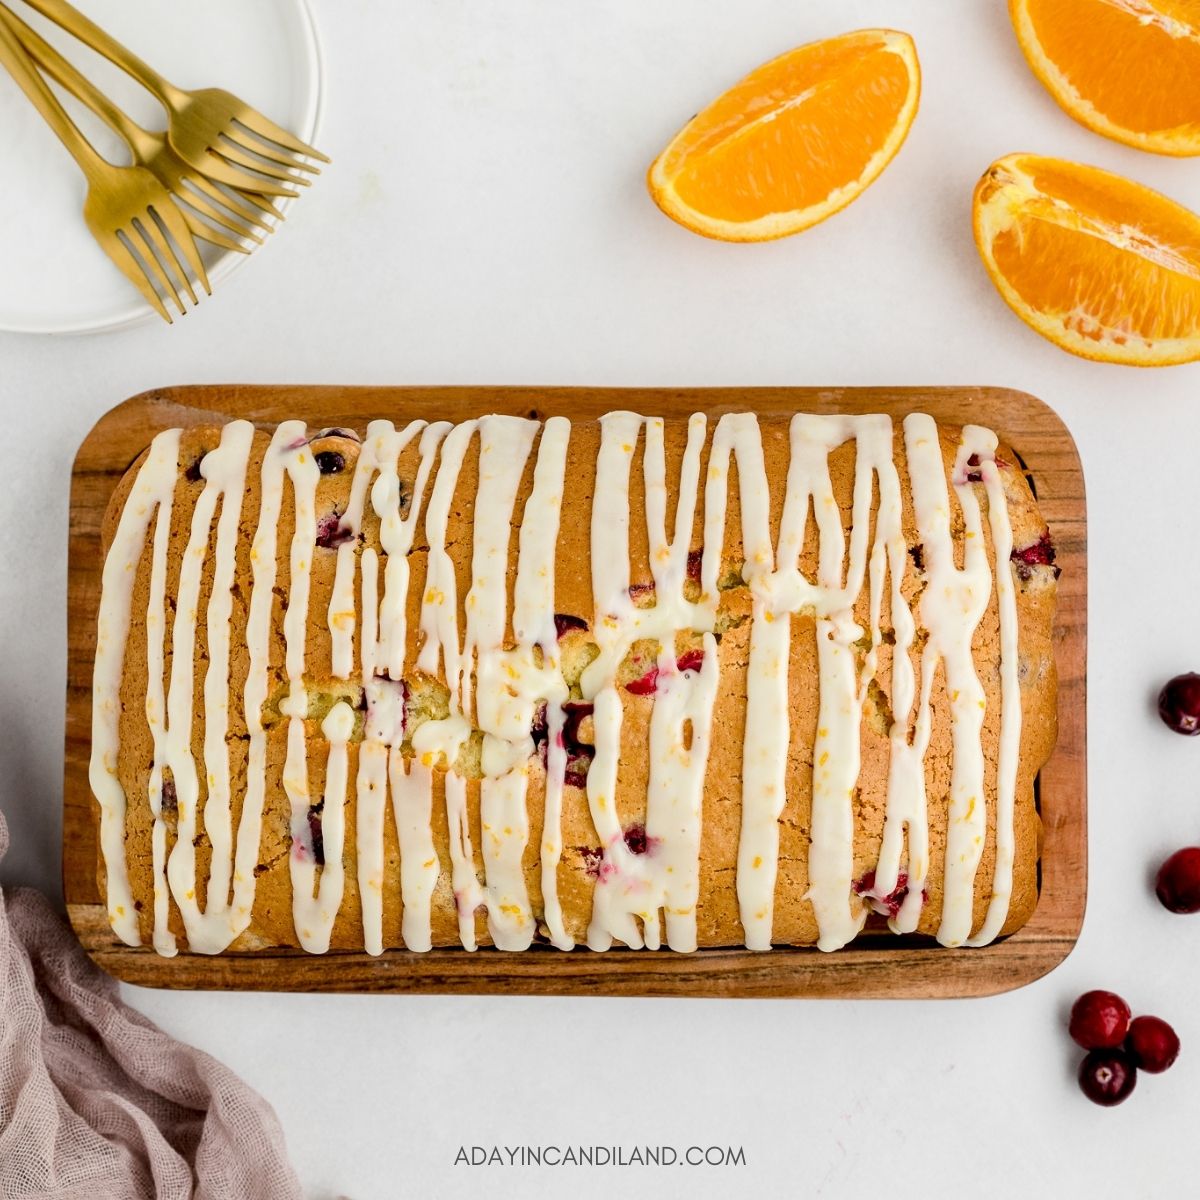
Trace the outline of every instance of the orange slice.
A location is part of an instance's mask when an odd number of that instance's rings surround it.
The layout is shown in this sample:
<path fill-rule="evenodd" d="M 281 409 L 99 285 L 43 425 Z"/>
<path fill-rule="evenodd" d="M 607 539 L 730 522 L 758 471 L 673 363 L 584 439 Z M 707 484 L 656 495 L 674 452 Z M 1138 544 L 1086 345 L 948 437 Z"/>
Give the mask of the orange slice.
<path fill-rule="evenodd" d="M 921 83 L 915 44 L 907 34 L 886 30 L 865 30 L 802 46 L 756 69 L 688 122 L 650 167 L 647 184 L 654 201 L 669 216 L 698 234 L 729 241 L 762 241 L 800 232 L 847 206 L 878 177 L 901 147 L 916 113 Z"/>
<path fill-rule="evenodd" d="M 1005 301 L 1030 326 L 1062 348 L 1087 358 L 1130 365 L 1159 366 L 1200 359 L 1200 216 L 1145 186 L 1095 167 L 1024 153 L 1000 158 L 987 171 L 975 189 L 973 213 L 974 237 L 989 275 Z"/>
<path fill-rule="evenodd" d="M 1144 150 L 1176 156 L 1200 155 L 1200 2 L 1196 0 L 1009 0 L 1010 14 L 1022 49 L 1036 75 L 1059 103 L 1075 120 L 1103 135 Z"/>

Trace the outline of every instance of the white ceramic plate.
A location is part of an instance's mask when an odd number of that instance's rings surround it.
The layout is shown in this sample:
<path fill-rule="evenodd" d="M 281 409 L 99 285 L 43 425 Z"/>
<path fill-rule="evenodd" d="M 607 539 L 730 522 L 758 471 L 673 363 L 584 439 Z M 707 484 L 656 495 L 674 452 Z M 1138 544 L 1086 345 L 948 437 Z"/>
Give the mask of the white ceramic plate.
<path fill-rule="evenodd" d="M 0 143 L 3 159 L 0 193 L 0 330 L 35 333 L 75 333 L 114 328 L 157 316 L 92 239 L 81 217 L 86 184 L 72 158 L 8 74 L 0 67 Z M 158 0 L 73 0 L 75 5 L 177 85 L 187 88 L 215 86 L 231 91 L 310 144 L 316 145 L 321 103 L 321 64 L 315 25 L 305 0 L 206 0 L 202 3 L 164 5 Z M 21 13 L 143 126 L 161 129 L 166 121 L 162 107 L 129 77 L 22 5 Z M 90 139 L 112 162 L 129 162 L 123 143 L 72 99 L 66 105 Z M 213 290 L 249 257 L 200 242 Z"/>

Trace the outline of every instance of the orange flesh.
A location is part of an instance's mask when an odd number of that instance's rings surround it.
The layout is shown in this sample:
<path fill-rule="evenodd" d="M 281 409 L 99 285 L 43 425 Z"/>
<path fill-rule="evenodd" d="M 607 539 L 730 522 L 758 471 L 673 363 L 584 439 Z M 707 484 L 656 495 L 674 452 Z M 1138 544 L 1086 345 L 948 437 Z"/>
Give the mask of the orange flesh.
<path fill-rule="evenodd" d="M 1095 109 L 1116 124 L 1136 133 L 1172 130 L 1182 127 L 1200 128 L 1200 0 L 1023 0 L 1043 53 Z M 1061 98 L 1070 106 L 1071 97 Z"/>
<path fill-rule="evenodd" d="M 912 85 L 904 60 L 878 43 L 842 38 L 804 48 L 757 70 L 699 115 L 663 161 L 664 173 L 673 176 L 674 191 L 685 204 L 714 218 L 731 222 L 747 222 L 771 213 L 799 211 L 826 200 L 831 193 L 859 179 L 895 125 Z"/>
<path fill-rule="evenodd" d="M 989 204 L 1011 209 L 1009 227 L 996 230 L 988 245 L 996 273 L 1011 287 L 1028 313 L 1053 317 L 1067 330 L 1086 339 L 1124 347 L 1132 342 L 1195 341 L 1200 355 L 1200 218 L 1154 191 L 1094 168 L 1029 156 L 1013 156 L 986 176 L 976 202 L 986 211 Z M 998 182 L 1012 177 L 1003 167 L 1012 163 L 1029 177 L 1033 187 L 1017 204 L 999 191 Z"/>

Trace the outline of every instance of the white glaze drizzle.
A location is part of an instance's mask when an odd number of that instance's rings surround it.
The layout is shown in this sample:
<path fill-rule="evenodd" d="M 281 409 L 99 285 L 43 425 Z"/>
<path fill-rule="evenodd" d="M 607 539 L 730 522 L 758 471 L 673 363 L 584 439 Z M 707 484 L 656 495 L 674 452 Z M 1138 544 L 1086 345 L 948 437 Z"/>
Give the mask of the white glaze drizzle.
<path fill-rule="evenodd" d="M 842 946 L 861 929 L 866 910 L 853 901 L 854 803 L 863 705 L 877 666 L 883 598 L 888 595 L 892 629 L 890 769 L 883 840 L 870 899 L 892 895 L 905 865 L 909 889 L 891 926 L 901 932 L 917 927 L 929 857 L 924 774 L 934 672 L 944 664 L 954 746 L 943 911 L 938 936 L 945 944 L 983 944 L 1000 932 L 1009 909 L 1014 855 L 1013 813 L 1020 730 L 1016 603 L 1010 566 L 998 572 L 1002 703 L 992 897 L 982 929 L 971 939 L 974 880 L 986 831 L 982 725 L 985 704 L 969 647 L 992 590 L 978 501 L 967 475 L 967 459 L 985 487 L 996 561 L 1007 562 L 1013 540 L 993 433 L 971 425 L 964 430 L 953 479 L 966 530 L 963 569 L 955 567 L 942 448 L 932 419 L 916 414 L 905 420 L 905 447 L 927 577 L 918 612 L 927 634 L 919 693 L 910 658 L 916 625 L 901 590 L 907 560 L 890 418 L 794 416 L 778 548 L 771 546 L 769 493 L 758 423 L 750 414 L 727 414 L 715 429 L 705 482 L 700 598 L 691 603 L 684 592 L 706 435 L 704 416 L 692 417 L 681 469 L 673 534 L 666 531 L 667 487 L 662 420 L 615 412 L 603 418 L 591 528 L 597 657 L 582 676 L 583 694 L 594 703 L 595 755 L 587 780 L 589 806 L 604 849 L 587 944 L 658 947 L 663 936 L 678 951 L 695 949 L 702 797 L 719 672 L 716 620 L 731 458 L 736 460 L 752 618 L 737 890 L 747 946 L 769 949 L 790 726 L 787 685 L 791 616 L 808 610 L 816 621 L 820 695 L 808 876 L 821 949 Z M 362 561 L 360 660 L 368 708 L 356 782 L 358 873 L 366 949 L 383 950 L 384 821 L 389 787 L 401 854 L 402 937 L 414 951 L 432 945 L 431 901 L 440 871 L 432 834 L 433 768 L 443 760 L 452 878 L 462 944 L 475 948 L 475 911 L 485 905 L 491 938 L 502 950 L 528 947 L 535 927 L 522 865 L 529 834 L 526 798 L 535 706 L 546 702 L 549 739 L 540 868 L 546 925 L 552 945 L 571 948 L 557 896 L 564 767 L 562 678 L 554 619 L 554 566 L 570 423 L 557 417 L 542 427 L 532 490 L 519 519 L 515 500 L 539 427 L 519 418 L 489 417 L 457 426 L 372 422 L 352 482 L 328 613 L 334 674 L 347 679 L 353 667 L 356 563 Z M 230 591 L 252 429 L 241 421 L 225 427 L 220 448 L 207 456 L 179 587 L 166 726 L 155 720 L 163 705 L 161 628 L 171 499 L 178 470 L 178 433 L 159 435 L 139 473 L 106 562 L 94 686 L 93 787 L 100 801 L 111 920 L 125 941 L 138 941 L 124 857 L 124 795 L 115 776 L 120 683 L 134 577 L 155 511 L 150 591 L 147 714 L 156 746 L 150 784 L 157 880 L 166 848 L 160 789 L 165 766 L 177 783 L 180 836 L 165 868 L 193 950 L 221 950 L 249 924 L 266 775 L 264 729 L 277 532 L 285 474 L 296 498 L 289 589 L 284 617 L 288 731 L 283 783 L 291 805 L 293 910 L 301 945 L 326 950 L 344 891 L 342 859 L 353 709 L 338 701 L 321 724 L 328 751 L 321 826 L 327 858 L 318 881 L 308 820 L 305 647 L 318 473 L 302 423 L 280 425 L 265 456 L 247 632 L 248 781 L 232 865 L 227 727 Z M 637 639 L 658 641 L 658 683 L 650 721 L 645 854 L 628 848 L 615 806 L 623 705 L 615 672 Z M 450 714 L 415 731 L 412 761 L 402 754 L 406 655 L 407 559 L 424 492 L 440 452 L 426 517 L 429 552 L 416 669 L 448 679 Z M 221 499 L 209 609 L 204 762 L 208 785 L 204 820 L 214 851 L 204 912 L 195 899 L 194 835 L 200 786 L 191 752 L 191 672 L 200 581 L 217 501 Z M 460 637 L 454 564 L 446 545 L 450 510 L 467 448 L 477 435 L 481 452 L 465 642 Z M 629 588 L 629 474 L 642 436 L 646 525 L 655 603 L 635 606 Z M 480 811 L 485 885 L 481 887 L 469 830 L 467 781 L 453 769 L 473 718 L 483 737 Z M 857 444 L 849 547 L 828 472 L 831 452 L 851 439 Z M 402 515 L 398 457 L 420 432 L 420 463 L 407 514 Z M 384 584 L 376 551 L 356 548 L 367 494 L 380 521 Z M 678 671 L 675 638 L 687 630 L 704 638 L 700 669 Z M 514 522 L 521 524 L 510 644 L 506 644 L 508 550 Z M 818 530 L 816 580 L 799 569 L 810 510 Z M 155 948 L 172 953 L 164 889 L 155 895 Z M 870 631 L 853 617 L 864 586 L 869 588 Z"/>
<path fill-rule="evenodd" d="M 369 720 L 358 750 L 358 772 L 356 782 L 356 844 L 358 885 L 366 951 L 374 956 L 383 952 L 383 898 L 385 862 L 384 823 L 387 800 L 390 744 L 398 744 L 403 736 L 403 706 L 398 729 L 383 730 Z M 378 636 L 378 554 L 368 546 L 361 554 L 361 663 L 364 688 L 374 686 Z M 343 603 L 339 598 L 330 604 L 330 628 L 334 629 L 334 603 Z"/>
<path fill-rule="evenodd" d="M 988 515 L 994 559 L 997 565 L 996 582 L 1000 637 L 1001 712 L 995 810 L 996 848 L 991 897 L 982 928 L 964 943 L 970 946 L 985 946 L 999 934 L 1007 918 L 1011 898 L 1015 852 L 1014 809 L 1022 723 L 1018 645 L 1019 626 L 1012 567 L 1013 533 L 1004 486 L 994 458 L 999 440 L 992 431 L 971 424 L 963 430 L 963 451 L 967 457 L 975 456 L 988 501 Z"/>
<path fill-rule="evenodd" d="M 176 595 L 166 727 L 155 747 L 172 773 L 178 801 L 177 837 L 167 862 L 167 876 L 192 949 L 212 954 L 225 948 L 237 933 L 237 918 L 230 908 L 232 853 L 230 774 L 227 742 L 230 653 L 230 619 L 241 509 L 254 429 L 248 421 L 236 421 L 224 426 L 219 446 L 202 458 L 199 471 L 206 484 L 195 505 L 189 540 L 183 556 Z M 218 500 L 220 504 L 211 591 L 207 608 L 208 665 L 203 684 L 204 725 L 203 762 L 207 787 L 203 813 L 204 829 L 212 847 L 205 910 L 201 912 L 197 896 L 194 841 L 200 818 L 200 781 L 192 746 L 196 633 L 202 576 Z"/>
<path fill-rule="evenodd" d="M 742 809 L 736 884 L 746 947 L 760 952 L 771 948 L 775 889 L 779 851 L 779 819 L 785 805 L 785 779 L 790 727 L 787 684 L 790 643 L 790 612 L 773 613 L 753 583 L 774 573 L 774 552 L 770 535 L 769 491 L 758 420 L 753 414 L 726 414 L 717 425 L 709 460 L 706 490 L 705 552 L 702 564 L 702 586 L 706 594 L 716 594 L 726 518 L 730 454 L 737 460 L 744 555 L 743 579 L 752 587 L 752 618 L 742 776 Z"/>
<path fill-rule="evenodd" d="M 125 842 L 127 799 L 119 779 L 121 687 L 132 609 L 133 589 L 151 521 L 161 508 L 169 512 L 164 525 L 161 519 L 155 534 L 155 547 L 164 541 L 163 529 L 170 530 L 169 511 L 179 471 L 180 430 L 166 430 L 155 436 L 127 497 L 103 568 L 101 601 L 98 615 L 92 698 L 92 740 L 89 773 L 90 786 L 100 808 L 100 846 L 105 865 L 107 910 L 111 927 L 127 945 L 141 944 L 138 918 L 129 881 Z M 162 889 L 162 850 L 154 858 L 156 925 L 159 929 L 159 894 Z M 160 954 L 173 952 L 175 942 L 155 941 Z M 161 660 L 161 626 L 158 652 Z"/>
<path fill-rule="evenodd" d="M 428 480 L 439 445 L 451 426 L 414 421 L 398 432 L 388 420 L 371 421 L 359 453 L 346 510 L 339 520 L 339 531 L 347 539 L 340 544 L 327 618 L 331 636 L 333 674 L 346 679 L 352 670 L 355 623 L 354 582 L 357 547 L 367 495 L 380 522 L 380 542 L 386 557 L 383 598 L 379 595 L 378 553 L 370 546 L 362 551 L 360 666 L 367 713 L 355 787 L 357 870 L 365 949 L 373 955 L 383 951 L 383 894 L 385 863 L 385 817 L 388 787 L 406 730 L 403 679 L 405 660 L 409 568 L 408 559 Z M 412 840 L 409 820 L 401 837 L 401 896 L 404 907 L 402 922 L 406 946 L 411 935 L 419 947 L 429 948 L 431 933 L 428 901 L 440 873 L 436 857 L 427 853 L 422 839 Z M 398 458 L 420 432 L 419 463 L 405 514 Z M 400 829 L 400 810 L 408 811 L 411 791 L 401 765 L 404 797 L 392 796 Z"/>
<path fill-rule="evenodd" d="M 927 583 L 917 608 L 928 637 L 922 659 L 922 689 L 917 725 L 923 747 L 927 746 L 931 721 L 931 684 L 938 661 L 942 664 L 950 716 L 953 750 L 943 882 L 942 916 L 936 938 L 946 946 L 962 945 L 970 935 L 973 916 L 974 878 L 982 854 L 986 824 L 982 730 L 986 702 L 971 652 L 972 638 L 989 600 L 991 581 L 977 501 L 963 469 L 968 455 L 960 445 L 955 487 L 965 526 L 962 569 L 955 565 L 950 506 L 940 440 L 934 420 L 923 414 L 910 414 L 903 424 L 916 523 L 923 550 Z"/>
<path fill-rule="evenodd" d="M 658 948 L 661 941 L 661 912 L 665 909 L 667 945 L 684 952 L 695 948 L 702 796 L 718 676 L 717 647 L 713 632 L 717 600 L 715 589 L 693 604 L 684 592 L 707 424 L 702 414 L 692 416 L 681 466 L 673 537 L 666 533 L 666 470 L 662 420 L 618 411 L 602 418 L 591 532 L 591 560 L 595 609 L 594 632 L 600 652 L 581 679 L 583 695 L 594 703 L 595 755 L 587 777 L 588 802 L 603 849 L 587 940 L 591 949 L 606 950 L 616 938 L 632 948 Z M 658 682 L 651 722 L 645 853 L 634 854 L 627 844 L 615 805 L 623 710 L 616 686 L 616 670 L 635 641 L 644 638 L 659 641 Z M 644 428 L 643 468 L 649 561 L 655 586 L 653 606 L 636 608 L 629 593 L 629 487 L 634 450 Z M 676 671 L 676 634 L 689 629 L 704 631 L 704 656 L 699 671 Z"/>
<path fill-rule="evenodd" d="M 516 647 L 508 661 L 520 680 L 509 683 L 527 697 L 515 719 L 533 715 L 529 705 L 543 699 L 547 706 L 547 755 L 540 865 L 544 919 L 551 944 L 562 950 L 572 950 L 575 941 L 566 930 L 558 894 L 557 874 L 562 852 L 562 802 L 567 757 L 562 737 L 564 722 L 563 704 L 570 695 L 562 674 L 555 615 L 555 563 L 571 423 L 563 417 L 552 417 L 542 426 L 532 491 L 526 504 L 520 528 L 517 573 L 514 588 L 513 632 Z M 535 650 L 541 654 L 542 668 L 536 669 Z M 513 736 L 520 728 L 520 724 L 509 728 Z"/>
<path fill-rule="evenodd" d="M 177 954 L 176 938 L 169 928 L 170 887 L 166 875 L 167 849 L 167 827 L 163 815 L 163 769 L 166 753 L 163 743 L 166 723 L 166 704 L 164 690 L 164 654 L 167 560 L 174 497 L 168 496 L 158 507 L 151 554 L 152 561 L 149 594 L 146 612 L 146 644 L 147 676 L 146 715 L 153 742 L 153 755 L 148 798 L 154 821 L 152 832 L 153 908 L 152 942 L 157 952 L 167 958 Z"/>

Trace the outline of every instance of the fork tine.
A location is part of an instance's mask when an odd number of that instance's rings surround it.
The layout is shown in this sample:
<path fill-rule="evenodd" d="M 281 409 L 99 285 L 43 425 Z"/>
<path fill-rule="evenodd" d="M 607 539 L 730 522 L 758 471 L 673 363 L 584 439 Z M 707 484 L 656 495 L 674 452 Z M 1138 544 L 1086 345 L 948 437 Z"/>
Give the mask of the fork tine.
<path fill-rule="evenodd" d="M 273 142 L 297 154 L 327 163 L 331 162 L 330 158 L 275 124 L 255 109 L 246 106 L 237 119 L 237 123 L 242 125 L 262 140 Z"/>
<path fill-rule="evenodd" d="M 128 233 L 122 229 L 104 238 L 101 243 L 108 255 L 130 282 L 134 284 L 144 297 L 168 324 L 173 324 L 173 320 L 161 297 L 148 276 L 140 256 L 133 253 Z"/>
<path fill-rule="evenodd" d="M 265 196 L 254 192 L 245 192 L 240 194 L 240 198 L 246 201 L 258 209 L 271 215 L 281 222 L 286 219 L 286 214 L 277 209 L 273 203 L 274 197 L 269 195 Z"/>
<path fill-rule="evenodd" d="M 132 227 L 140 237 L 145 248 L 144 258 L 148 267 L 157 271 L 159 282 L 173 298 L 181 316 L 187 311 L 180 296 L 167 264 L 171 262 L 172 258 L 160 231 L 148 211 L 133 220 Z M 156 243 L 160 239 L 164 244 L 165 258 L 155 253 Z M 139 248 L 138 243 L 134 242 L 135 248 Z M 191 283 L 185 280 L 189 289 Z M 148 230 L 153 229 L 153 234 Z"/>
<path fill-rule="evenodd" d="M 311 186 L 311 180 L 293 174 L 285 168 L 265 161 L 259 160 L 237 148 L 232 142 L 222 140 L 216 145 L 209 148 L 209 152 L 217 155 L 236 165 L 248 167 L 271 178 L 285 181 L 290 184 L 306 187 Z"/>
<path fill-rule="evenodd" d="M 177 199 L 201 216 L 210 224 L 262 244 L 263 238 L 252 229 L 240 223 L 239 218 L 211 203 L 198 193 L 187 188 L 175 193 Z M 189 221 L 189 227 L 195 229 Z M 185 210 L 184 217 L 189 214 Z"/>
<path fill-rule="evenodd" d="M 242 170 L 212 151 L 206 151 L 204 172 L 214 182 L 239 191 L 254 191 L 291 198 L 299 195 L 293 189 L 264 175 L 258 175 Z"/>
<path fill-rule="evenodd" d="M 224 191 L 202 176 L 188 174 L 185 178 L 189 186 L 229 210 L 232 214 L 245 223 L 270 232 L 271 228 L 257 214 L 264 206 L 253 202 L 250 195 L 244 194 L 232 195 Z M 267 205 L 266 209 L 274 215 L 280 216 L 272 206 Z"/>
<path fill-rule="evenodd" d="M 302 170 L 318 176 L 321 172 L 320 168 L 300 158 L 288 151 L 282 151 L 252 137 L 245 136 L 235 125 L 223 131 L 222 139 L 244 151 L 280 166 Z"/>
<path fill-rule="evenodd" d="M 203 260 L 181 212 L 171 198 L 167 196 L 162 205 L 152 206 L 151 212 L 164 236 L 168 235 L 173 243 L 172 253 L 195 304 L 196 300 L 190 278 L 178 259 L 178 251 L 182 253 L 198 279 L 206 294 L 211 295 L 211 290 Z"/>
<path fill-rule="evenodd" d="M 205 222 L 195 213 L 184 210 L 183 216 L 189 228 L 195 236 L 228 250 L 236 251 L 243 254 L 250 254 L 250 250 L 239 242 L 232 239 L 219 232 Z"/>

